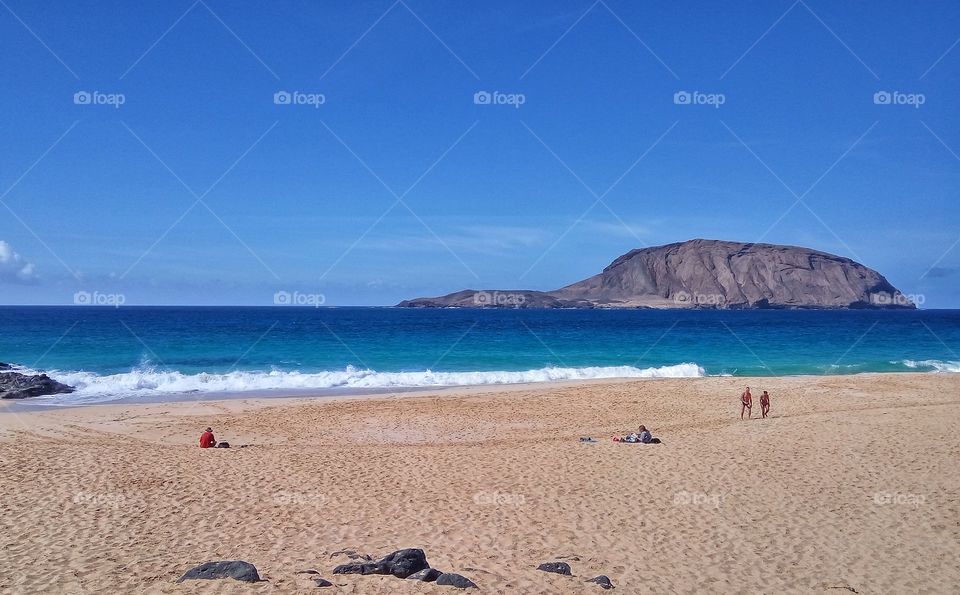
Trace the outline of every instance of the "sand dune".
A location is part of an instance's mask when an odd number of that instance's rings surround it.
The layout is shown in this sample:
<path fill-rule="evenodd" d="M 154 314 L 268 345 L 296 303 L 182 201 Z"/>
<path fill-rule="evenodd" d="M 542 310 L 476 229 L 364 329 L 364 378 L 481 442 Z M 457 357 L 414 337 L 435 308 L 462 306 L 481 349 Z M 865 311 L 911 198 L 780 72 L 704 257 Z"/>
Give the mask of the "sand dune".
<path fill-rule="evenodd" d="M 375 576 L 335 576 L 330 572 L 349 548 L 375 557 L 403 547 L 424 547 L 431 565 L 472 578 L 485 593 L 602 593 L 583 579 L 606 573 L 617 586 L 616 593 L 850 593 L 941 593 L 955 591 L 960 580 L 955 559 L 960 552 L 960 436 L 960 377 L 954 375 L 892 374 L 842 377 L 753 379 L 718 378 L 608 382 L 341 400 L 257 400 L 105 406 L 0 415 L 0 593 L 293 593 L 316 590 L 301 570 L 315 569 L 338 586 L 327 591 L 351 593 L 451 593 L 451 588 Z M 254 563 L 267 581 L 252 585 L 229 580 L 174 583 L 190 566 L 214 559 L 242 559 Z M 736 396 L 744 382 L 772 391 L 773 418 L 739 422 Z M 615 444 L 608 437 L 643 422 L 666 442 L 660 446 Z M 201 451 L 194 445 L 204 426 L 213 425 L 220 439 L 251 447 Z M 569 561 L 575 578 L 536 571 L 540 562 Z M 583 445 L 577 438 L 590 435 L 601 441 Z"/>

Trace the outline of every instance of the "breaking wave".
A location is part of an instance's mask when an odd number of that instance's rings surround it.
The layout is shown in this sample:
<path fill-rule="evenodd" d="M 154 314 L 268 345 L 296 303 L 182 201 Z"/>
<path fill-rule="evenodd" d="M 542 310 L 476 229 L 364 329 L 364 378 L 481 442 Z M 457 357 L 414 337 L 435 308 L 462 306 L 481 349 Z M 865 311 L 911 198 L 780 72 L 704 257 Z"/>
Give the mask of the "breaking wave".
<path fill-rule="evenodd" d="M 903 360 L 901 363 L 908 368 L 923 371 L 956 373 L 960 372 L 960 361 L 923 360 L 919 361 L 909 360 Z"/>
<path fill-rule="evenodd" d="M 636 378 L 676 378 L 705 376 L 705 370 L 694 362 L 669 366 L 645 368 L 622 366 L 566 368 L 552 367 L 523 371 L 479 371 L 457 372 L 424 371 L 408 372 L 381 372 L 349 366 L 342 370 L 307 373 L 296 371 L 233 371 L 225 373 L 208 373 L 186 374 L 176 371 L 164 371 L 142 366 L 125 373 L 102 375 L 84 371 L 72 372 L 50 371 L 49 375 L 60 382 L 77 387 L 74 394 L 49 397 L 65 403 L 106 401 L 124 397 L 192 393 L 240 393 L 260 391 L 343 389 L 375 389 L 472 386 L 591 379 Z"/>

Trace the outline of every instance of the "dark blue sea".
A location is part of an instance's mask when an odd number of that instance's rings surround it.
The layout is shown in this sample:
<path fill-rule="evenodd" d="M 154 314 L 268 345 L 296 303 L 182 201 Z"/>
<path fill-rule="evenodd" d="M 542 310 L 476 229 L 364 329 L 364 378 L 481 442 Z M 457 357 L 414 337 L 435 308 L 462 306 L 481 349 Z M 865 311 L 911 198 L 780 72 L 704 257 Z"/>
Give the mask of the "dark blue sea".
<path fill-rule="evenodd" d="M 48 398 L 55 403 L 96 402 L 120 398 L 180 394 L 347 390 L 357 391 L 420 387 L 479 385 L 615 377 L 771 376 L 903 372 L 957 373 L 960 369 L 960 310 L 876 311 L 786 311 L 526 310 L 462 309 L 420 310 L 389 308 L 108 307 L 80 306 L 72 307 L 0 307 L 0 360 L 47 373 L 79 389 L 75 394 Z"/>

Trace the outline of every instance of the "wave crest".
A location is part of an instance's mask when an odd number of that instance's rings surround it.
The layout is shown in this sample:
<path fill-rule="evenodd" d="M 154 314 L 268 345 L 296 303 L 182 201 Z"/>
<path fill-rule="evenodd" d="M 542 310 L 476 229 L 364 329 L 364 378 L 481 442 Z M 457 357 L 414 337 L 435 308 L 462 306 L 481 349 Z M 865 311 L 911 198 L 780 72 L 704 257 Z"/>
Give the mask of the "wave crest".
<path fill-rule="evenodd" d="M 53 379 L 77 387 L 76 393 L 54 398 L 75 402 L 79 400 L 89 402 L 133 396 L 193 393 L 238 393 L 260 391 L 326 389 L 378 389 L 513 384 L 587 379 L 700 377 L 705 375 L 704 369 L 695 363 L 683 363 L 670 366 L 643 368 L 628 366 L 586 367 L 574 368 L 552 367 L 523 371 L 490 371 L 444 372 L 427 370 L 414 372 L 381 372 L 349 366 L 343 370 L 308 373 L 296 371 L 235 371 L 224 373 L 185 374 L 177 371 L 160 371 L 145 367 L 118 374 L 100 375 L 90 372 L 48 372 Z"/>
<path fill-rule="evenodd" d="M 934 372 L 941 372 L 956 373 L 960 372 L 960 361 L 923 360 L 919 361 L 909 360 L 905 360 L 899 363 L 901 363 L 908 368 Z"/>

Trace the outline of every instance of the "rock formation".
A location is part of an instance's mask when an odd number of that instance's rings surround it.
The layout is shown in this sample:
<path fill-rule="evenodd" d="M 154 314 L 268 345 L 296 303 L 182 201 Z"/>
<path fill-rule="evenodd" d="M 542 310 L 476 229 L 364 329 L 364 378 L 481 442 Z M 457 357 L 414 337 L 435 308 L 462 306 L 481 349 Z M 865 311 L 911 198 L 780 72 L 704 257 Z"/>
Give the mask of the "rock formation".
<path fill-rule="evenodd" d="M 633 250 L 617 258 L 599 274 L 553 291 L 507 290 L 466 290 L 434 298 L 419 298 L 400 302 L 399 307 L 592 308 L 775 309 L 801 308 L 814 309 L 915 308 L 914 304 L 879 273 L 850 259 L 802 247 L 698 239 L 662 246 Z"/>
<path fill-rule="evenodd" d="M 50 378 L 45 374 L 28 375 L 18 372 L 0 372 L 0 399 L 16 399 L 73 392 L 74 388 L 58 382 Z M 9 365 L 2 369 L 10 369 Z"/>

